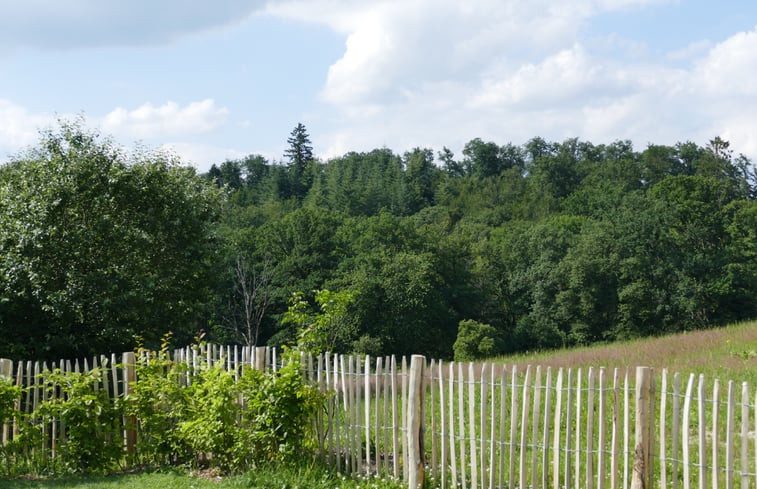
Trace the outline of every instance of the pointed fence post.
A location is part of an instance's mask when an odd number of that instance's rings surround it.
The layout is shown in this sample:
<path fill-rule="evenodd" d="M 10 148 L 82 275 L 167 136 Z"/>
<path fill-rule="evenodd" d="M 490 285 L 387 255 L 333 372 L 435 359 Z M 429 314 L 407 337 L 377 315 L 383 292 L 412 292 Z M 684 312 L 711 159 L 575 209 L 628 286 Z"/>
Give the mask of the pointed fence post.
<path fill-rule="evenodd" d="M 653 409 L 654 403 L 654 388 L 653 369 L 646 367 L 636 367 L 636 400 L 635 445 L 633 469 L 631 489 L 651 489 L 653 485 L 652 477 L 653 469 L 652 449 L 654 441 L 654 413 Z"/>
<path fill-rule="evenodd" d="M 131 384 L 136 381 L 136 357 L 134 352 L 124 352 L 122 356 L 123 372 L 123 383 L 122 390 L 124 397 L 130 393 L 131 389 Z M 124 440 L 128 462 L 132 461 L 135 454 L 135 449 L 137 437 L 137 425 L 136 417 L 132 416 L 127 416 L 124 420 Z"/>
<path fill-rule="evenodd" d="M 411 360 L 408 397 L 406 406 L 408 410 L 407 427 L 407 434 L 409 457 L 409 470 L 408 485 L 409 489 L 417 489 L 424 486 L 425 472 L 424 448 L 423 441 L 424 395 L 425 393 L 424 372 L 426 361 L 425 356 L 419 355 L 412 355 Z"/>
<path fill-rule="evenodd" d="M 13 364 L 12 360 L 8 359 L 0 359 L 0 375 L 4 376 L 12 381 L 13 377 Z M 5 445 L 9 441 L 11 433 L 9 424 L 6 420 L 2 427 L 2 444 Z"/>

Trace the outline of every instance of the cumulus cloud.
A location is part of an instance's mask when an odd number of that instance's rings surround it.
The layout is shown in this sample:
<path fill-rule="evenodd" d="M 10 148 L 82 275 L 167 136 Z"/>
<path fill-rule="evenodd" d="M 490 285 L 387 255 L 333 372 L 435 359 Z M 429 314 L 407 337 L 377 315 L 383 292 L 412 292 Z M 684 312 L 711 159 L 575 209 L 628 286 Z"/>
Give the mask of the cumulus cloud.
<path fill-rule="evenodd" d="M 56 118 L 50 114 L 36 114 L 31 112 L 25 108 L 7 100 L 0 99 L 0 162 L 6 157 L 18 152 L 24 148 L 32 145 L 38 140 L 39 134 L 39 129 L 49 126 Z"/>
<path fill-rule="evenodd" d="M 200 171 L 207 171 L 211 164 L 220 162 L 230 158 L 239 158 L 245 155 L 241 151 L 208 142 L 188 141 L 210 132 L 226 121 L 228 109 L 219 108 L 211 98 L 181 106 L 171 101 L 157 107 L 149 103 L 132 110 L 117 108 L 103 117 L 93 116 L 85 117 L 85 124 L 92 128 L 99 128 L 104 134 L 115 137 L 116 143 L 130 147 L 135 139 L 144 140 L 148 145 L 157 145 L 162 149 L 176 154 L 183 163 L 195 165 Z M 72 116 L 35 113 L 24 107 L 7 100 L 0 99 L 0 162 L 39 142 L 39 130 L 56 126 L 57 118 L 72 119 Z M 174 142 L 164 143 L 172 138 Z"/>
<path fill-rule="evenodd" d="M 696 66 L 694 74 L 697 85 L 707 92 L 715 95 L 723 95 L 740 97 L 757 95 L 757 87 L 753 81 L 757 70 L 757 28 L 751 31 L 738 33 L 712 47 Z"/>
<path fill-rule="evenodd" d="M 192 102 L 183 107 L 174 102 L 170 101 L 158 106 L 147 103 L 135 109 L 131 110 L 119 107 L 107 114 L 102 121 L 102 128 L 110 133 L 139 138 L 148 138 L 152 139 L 180 135 L 189 135 L 205 133 L 217 127 L 224 122 L 228 114 L 228 109 L 221 107 L 217 107 L 213 99 L 206 99 L 201 101 Z"/>
<path fill-rule="evenodd" d="M 138 45 L 164 43 L 186 34 L 226 25 L 243 20 L 256 10 L 262 7 L 263 1 L 235 0 L 220 0 L 212 2 L 188 2 L 180 0 L 134 0 L 126 2 L 118 0 L 78 0 L 74 2 L 65 2 L 54 0 L 0 0 L 0 46 L 31 46 L 43 48 L 62 49 L 91 46 L 116 45 Z"/>
<path fill-rule="evenodd" d="M 587 27 L 602 13 L 648 9 L 678 0 L 568 0 L 562 1 L 482 0 L 473 3 L 453 0 L 385 0 L 367 3 L 357 0 L 293 0 L 268 4 L 268 14 L 326 25 L 345 36 L 344 54 L 330 66 L 322 91 L 322 99 L 338 111 L 333 130 L 313 135 L 324 139 L 327 155 L 387 145 L 400 152 L 417 145 L 448 146 L 459 151 L 466 141 L 474 137 L 521 143 L 537 135 L 552 139 L 578 136 L 598 143 L 630 138 L 641 148 L 647 143 L 671 144 L 685 139 L 704 143 L 716 134 L 731 138 L 737 151 L 752 151 L 749 156 L 757 156 L 757 117 L 745 111 L 757 102 L 757 86 L 752 81 L 757 73 L 757 30 L 735 34 L 717 43 L 701 38 L 655 58 L 641 42 L 609 33 L 608 37 L 586 36 Z"/>

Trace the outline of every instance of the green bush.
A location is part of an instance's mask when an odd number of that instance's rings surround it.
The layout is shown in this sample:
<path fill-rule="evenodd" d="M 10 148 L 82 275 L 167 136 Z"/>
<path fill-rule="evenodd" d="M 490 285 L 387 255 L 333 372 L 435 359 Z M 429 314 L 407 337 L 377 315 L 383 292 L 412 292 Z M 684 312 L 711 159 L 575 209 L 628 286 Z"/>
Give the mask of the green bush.
<path fill-rule="evenodd" d="M 262 372 L 246 369 L 238 384 L 245 401 L 241 426 L 238 453 L 242 454 L 247 453 L 248 462 L 256 463 L 261 461 L 290 460 L 305 453 L 310 447 L 312 439 L 309 435 L 310 420 L 321 406 L 325 397 L 314 387 L 303 382 L 299 353 L 294 351 L 284 353 L 285 364 L 276 372 Z"/>
<path fill-rule="evenodd" d="M 500 352 L 498 335 L 496 330 L 493 326 L 472 320 L 462 320 L 459 324 L 458 335 L 453 347 L 454 351 L 454 359 L 457 361 L 466 361 L 489 357 L 493 356 Z"/>
<path fill-rule="evenodd" d="M 16 386 L 11 378 L 4 376 L 0 376 L 0 426 L 18 419 L 20 415 L 15 406 L 15 402 L 20 396 L 22 391 L 20 387 Z M 4 474 L 10 476 L 12 473 L 12 466 L 14 451 L 10 445 L 0 443 L 0 449 L 3 459 Z"/>
<path fill-rule="evenodd" d="M 119 405 L 110 399 L 106 390 L 97 388 L 102 379 L 102 371 L 97 367 L 85 373 L 73 372 L 62 372 L 59 368 L 44 375 L 44 386 L 47 392 L 47 399 L 41 402 L 35 414 L 43 424 L 56 420 L 67 427 L 66 437 L 60 440 L 57 463 L 60 463 L 64 471 L 73 473 L 90 472 L 106 472 L 117 467 L 123 456 L 123 445 L 120 433 L 122 412 Z"/>
<path fill-rule="evenodd" d="M 136 449 L 137 460 L 144 464 L 157 466 L 182 463 L 191 458 L 189 446 L 178 431 L 180 424 L 185 418 L 189 400 L 189 391 L 186 386 L 188 369 L 186 364 L 172 361 L 169 355 L 169 336 L 163 338 L 161 350 L 156 353 L 149 352 L 141 348 L 136 353 L 139 359 L 147 357 L 145 361 L 138 361 L 136 367 L 137 382 L 132 383 L 124 406 L 126 414 L 136 419 L 139 434 Z"/>
<path fill-rule="evenodd" d="M 284 355 L 285 363 L 277 372 L 259 372 L 245 365 L 238 374 L 224 368 L 222 361 L 210 367 L 203 362 L 187 382 L 188 365 L 169 360 L 166 344 L 162 350 L 137 366 L 137 380 L 132 385 L 126 404 L 126 413 L 135 417 L 138 425 L 137 455 L 141 462 L 154 465 L 188 462 L 217 469 L 223 472 L 236 472 L 263 462 L 289 460 L 308 449 L 308 423 L 319 405 L 321 397 L 317 390 L 304 384 L 298 355 L 290 352 Z"/>

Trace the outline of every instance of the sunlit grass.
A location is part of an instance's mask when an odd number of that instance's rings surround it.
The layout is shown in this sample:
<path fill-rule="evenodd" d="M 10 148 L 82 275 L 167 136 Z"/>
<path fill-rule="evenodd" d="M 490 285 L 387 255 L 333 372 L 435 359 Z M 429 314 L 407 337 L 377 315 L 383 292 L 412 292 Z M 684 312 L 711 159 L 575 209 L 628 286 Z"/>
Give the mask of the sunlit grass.
<path fill-rule="evenodd" d="M 280 464 L 256 468 L 245 474 L 227 477 L 197 476 L 181 470 L 167 470 L 149 473 L 121 474 L 106 476 L 73 477 L 39 480 L 0 480 L 0 489 L 155 489 L 235 489 L 239 488 L 266 489 L 272 488 L 281 489 L 355 489 L 359 488 L 374 489 L 398 489 L 404 486 L 397 482 L 370 478 L 352 479 L 316 464 L 303 463 L 292 465 L 284 465 Z"/>
<path fill-rule="evenodd" d="M 620 368 L 640 366 L 649 366 L 658 371 L 666 367 L 669 372 L 704 374 L 709 378 L 718 378 L 722 380 L 748 381 L 752 385 L 757 385 L 757 321 L 752 321 L 714 329 L 689 332 L 668 336 L 647 338 L 624 342 L 562 350 L 536 352 L 500 357 L 489 360 L 498 363 L 524 365 L 530 364 L 557 367 L 595 367 Z"/>

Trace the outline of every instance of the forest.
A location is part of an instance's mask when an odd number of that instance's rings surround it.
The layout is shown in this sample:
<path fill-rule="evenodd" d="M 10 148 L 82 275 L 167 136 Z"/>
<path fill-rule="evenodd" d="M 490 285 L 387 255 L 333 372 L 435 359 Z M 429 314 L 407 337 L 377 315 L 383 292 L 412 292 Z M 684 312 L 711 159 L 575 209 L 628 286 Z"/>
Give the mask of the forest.
<path fill-rule="evenodd" d="M 734 153 L 728 142 L 716 136 L 703 147 L 690 141 L 635 149 L 629 140 L 600 145 L 574 138 L 555 143 L 536 137 L 521 145 L 472 139 L 458 156 L 448 149 L 417 148 L 399 155 L 385 147 L 326 160 L 315 159 L 306 126 L 298 124 L 289 136 L 282 159 L 271 161 L 259 155 L 220 162 L 203 175 L 166 153 L 141 149 L 128 151 L 76 122 L 42 132 L 39 144 L 0 167 L 0 358 L 53 359 L 130 350 L 137 344 L 156 345 L 168 330 L 180 345 L 200 336 L 223 343 L 281 346 L 309 340 L 315 349 L 376 355 L 419 353 L 438 358 L 467 358 L 555 348 L 707 328 L 757 316 L 757 170 L 746 156 Z"/>

